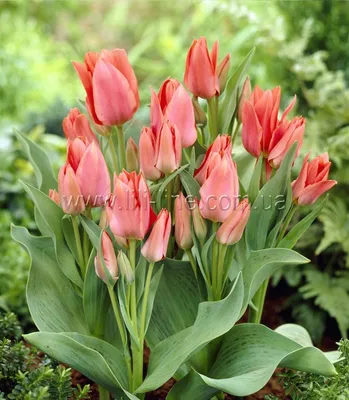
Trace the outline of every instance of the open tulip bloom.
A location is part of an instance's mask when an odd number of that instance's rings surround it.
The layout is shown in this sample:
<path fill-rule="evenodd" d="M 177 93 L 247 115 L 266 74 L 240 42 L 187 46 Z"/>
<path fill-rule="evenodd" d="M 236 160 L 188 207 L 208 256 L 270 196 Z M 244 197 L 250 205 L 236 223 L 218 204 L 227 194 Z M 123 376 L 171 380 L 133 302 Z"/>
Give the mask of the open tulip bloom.
<path fill-rule="evenodd" d="M 326 199 L 316 205 L 318 198 L 335 185 L 335 181 L 329 179 L 330 164 L 327 152 L 311 160 L 306 156 L 298 177 L 294 176 L 293 166 L 300 153 L 306 119 L 288 116 L 297 99 L 280 113 L 281 89 L 263 90 L 257 86 L 252 90 L 246 71 L 254 51 L 250 52 L 236 71 L 230 71 L 230 54 L 219 63 L 217 41 L 209 53 L 205 38 L 194 41 L 188 53 L 183 84 L 175 79 L 166 79 L 158 92 L 151 90 L 150 125 L 142 129 L 138 140 L 124 141 L 123 125 L 133 118 L 139 106 L 137 79 L 124 50 L 118 49 L 86 54 L 83 63 L 74 62 L 74 66 L 86 91 L 86 115 L 74 108 L 63 121 L 67 145 L 66 161 L 59 171 L 58 182 L 52 171 L 47 155 L 24 135 L 17 133 L 24 145 L 37 176 L 37 187 L 21 182 L 35 204 L 35 219 L 42 236 L 31 236 L 25 228 L 14 226 L 12 234 L 30 253 L 32 262 L 27 289 L 28 306 L 39 331 L 25 336 L 26 340 L 60 362 L 68 364 L 98 384 L 100 399 L 141 399 L 173 377 L 177 381 L 166 397 L 170 400 L 182 400 L 222 398 L 223 393 L 245 396 L 257 391 L 266 384 L 278 365 L 329 376 L 336 373 L 334 365 L 326 355 L 313 346 L 304 328 L 290 324 L 282 326 L 274 331 L 260 324 L 269 278 L 280 266 L 304 264 L 310 261 L 292 249 L 319 213 Z M 313 204 L 317 208 L 296 224 L 292 218 L 300 207 Z M 245 159 L 235 157 L 240 131 Z M 149 364 L 144 364 L 145 342 L 150 350 Z M 249 324 L 238 322 L 246 312 Z"/>

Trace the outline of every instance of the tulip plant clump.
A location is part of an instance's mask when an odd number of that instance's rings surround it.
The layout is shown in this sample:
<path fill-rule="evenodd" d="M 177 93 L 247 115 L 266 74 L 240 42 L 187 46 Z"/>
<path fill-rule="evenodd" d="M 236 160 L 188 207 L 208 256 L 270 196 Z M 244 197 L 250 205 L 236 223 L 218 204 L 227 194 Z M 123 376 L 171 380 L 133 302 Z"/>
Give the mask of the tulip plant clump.
<path fill-rule="evenodd" d="M 176 382 L 166 398 L 184 400 L 222 398 L 223 392 L 242 397 L 257 391 L 264 386 L 278 366 L 330 376 L 335 374 L 334 355 L 325 354 L 313 346 L 307 332 L 300 326 L 287 324 L 274 331 L 260 324 L 269 277 L 281 266 L 303 264 L 310 260 L 291 250 L 319 213 L 326 199 L 290 230 L 289 226 L 297 208 L 314 203 L 337 182 L 328 179 L 330 164 L 327 153 L 312 159 L 306 156 L 299 176 L 292 182 L 291 171 L 302 144 L 305 122 L 303 117 L 287 118 L 296 99 L 280 114 L 281 89 L 263 90 L 257 86 L 252 90 L 245 72 L 253 54 L 253 49 L 235 72 L 231 71 L 229 54 L 219 63 L 218 42 L 208 51 L 206 39 L 195 40 L 188 51 L 183 84 L 172 78 L 166 79 L 158 92 L 151 90 L 150 124 L 141 130 L 138 144 L 130 137 L 126 142 L 127 127 L 140 105 L 136 76 L 123 49 L 86 54 L 83 62 L 72 63 L 87 93 L 80 111 L 73 108 L 63 122 L 67 143 L 66 161 L 59 171 L 57 182 L 45 153 L 25 136 L 17 132 L 34 167 L 37 179 L 37 187 L 21 182 L 35 204 L 35 218 L 42 237 L 32 236 L 24 227 L 13 227 L 13 237 L 27 249 L 33 259 L 26 293 L 29 309 L 39 331 L 25 336 L 27 341 L 54 358 L 78 370 L 98 384 L 101 399 L 142 399 L 174 376 Z M 143 364 L 145 344 L 150 348 L 149 363 Z M 248 323 L 237 323 L 246 312 Z M 237 137 L 243 146 L 236 146 Z"/>

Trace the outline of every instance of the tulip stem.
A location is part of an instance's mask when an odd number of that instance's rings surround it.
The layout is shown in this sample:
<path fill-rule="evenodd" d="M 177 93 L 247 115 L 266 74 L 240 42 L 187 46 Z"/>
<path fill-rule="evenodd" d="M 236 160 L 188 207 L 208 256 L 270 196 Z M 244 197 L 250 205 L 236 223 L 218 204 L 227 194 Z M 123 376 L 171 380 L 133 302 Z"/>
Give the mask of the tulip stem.
<path fill-rule="evenodd" d="M 212 250 L 212 290 L 215 301 L 216 299 L 215 295 L 217 291 L 217 282 L 218 262 L 218 243 L 216 239 L 216 238 L 213 239 Z M 218 223 L 213 222 L 212 226 L 212 230 L 214 234 L 217 230 L 218 228 Z"/>
<path fill-rule="evenodd" d="M 132 387 L 134 393 L 143 381 L 143 351 L 141 346 L 132 338 L 131 341 L 132 358 L 133 364 L 133 383 Z M 139 339 L 138 332 L 137 306 L 136 289 L 136 277 L 131 286 L 131 318 L 134 330 Z M 134 272 L 136 268 L 136 250 L 137 240 L 130 240 L 129 249 L 129 257 L 131 266 Z"/>
<path fill-rule="evenodd" d="M 109 400 L 110 398 L 109 392 L 105 389 L 102 386 L 98 385 L 98 389 L 99 397 L 100 400 Z"/>
<path fill-rule="evenodd" d="M 197 274 L 197 267 L 195 259 L 192 253 L 191 249 L 190 249 L 185 250 L 185 251 L 187 255 L 193 270 L 194 274 L 197 280 L 198 277 Z"/>
<path fill-rule="evenodd" d="M 151 280 L 153 272 L 154 267 L 155 263 L 150 263 L 149 266 L 146 279 L 142 303 L 142 308 L 140 324 L 140 332 L 139 336 L 140 346 L 140 352 L 142 356 L 138 358 L 140 363 L 138 367 L 138 369 L 140 369 L 143 373 L 143 358 L 144 345 L 144 341 L 146 330 L 146 318 L 148 302 Z"/>
<path fill-rule="evenodd" d="M 114 143 L 112 135 L 111 134 L 108 138 L 109 145 L 111 152 L 113 164 L 114 171 L 118 174 L 119 172 L 119 167 L 117 154 L 116 152 Z M 117 139 L 117 134 L 116 136 L 116 141 Z"/>
<path fill-rule="evenodd" d="M 219 97 L 215 96 L 207 100 L 208 108 L 208 117 L 209 130 L 211 142 L 210 144 L 214 141 L 218 134 L 218 98 Z"/>
<path fill-rule="evenodd" d="M 119 152 L 120 168 L 121 171 L 127 168 L 126 165 L 126 157 L 125 140 L 123 126 L 121 125 L 116 127 L 117 131 L 118 139 L 118 148 Z"/>
<path fill-rule="evenodd" d="M 81 239 L 79 230 L 78 221 L 78 217 L 76 216 L 72 216 L 71 219 L 74 233 L 78 260 L 77 260 L 81 270 L 82 279 L 83 278 L 85 277 L 86 270 L 86 266 L 84 261 L 84 257 L 81 243 Z"/>
<path fill-rule="evenodd" d="M 292 205 L 286 217 L 284 224 L 283 224 L 277 239 L 276 245 L 277 247 L 283 238 L 294 215 L 297 209 L 297 207 L 293 202 Z"/>
<path fill-rule="evenodd" d="M 235 141 L 241 125 L 242 124 L 238 121 L 233 133 L 231 141 L 232 146 L 234 146 Z"/>
<path fill-rule="evenodd" d="M 262 284 L 258 290 L 253 298 L 253 303 L 257 309 L 257 310 L 250 308 L 248 318 L 248 322 L 259 323 L 261 322 L 265 300 L 265 298 L 269 282 L 269 277 Z M 297 206 L 293 203 L 286 217 L 285 221 L 279 234 L 277 239 L 276 246 L 277 248 L 284 236 L 297 208 Z"/>
<path fill-rule="evenodd" d="M 122 318 L 120 314 L 119 306 L 118 306 L 115 294 L 114 289 L 112 285 L 107 284 L 107 286 L 112 306 L 113 311 L 117 324 L 120 334 L 124 349 L 124 354 L 126 361 L 128 372 L 129 382 L 130 388 L 131 386 L 132 376 L 130 355 L 129 351 L 127 338 L 124 325 L 122 321 Z"/>
<path fill-rule="evenodd" d="M 221 244 L 219 244 L 218 257 L 218 262 L 217 283 L 217 300 L 220 300 L 222 297 L 224 286 L 224 275 L 225 277 L 224 270 L 224 263 L 225 257 L 228 247 L 228 246 Z"/>

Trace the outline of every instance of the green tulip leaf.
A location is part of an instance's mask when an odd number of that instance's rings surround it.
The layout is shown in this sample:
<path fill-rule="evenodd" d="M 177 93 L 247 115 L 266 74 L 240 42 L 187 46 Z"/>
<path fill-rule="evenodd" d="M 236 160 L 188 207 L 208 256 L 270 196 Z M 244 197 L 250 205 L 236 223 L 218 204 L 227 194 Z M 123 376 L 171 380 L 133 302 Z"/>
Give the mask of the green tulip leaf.
<path fill-rule="evenodd" d="M 52 239 L 48 237 L 34 237 L 23 227 L 12 226 L 12 237 L 26 248 L 31 257 L 32 261 L 27 287 L 27 299 L 29 310 L 34 321 L 39 330 L 56 332 L 69 331 L 73 331 L 85 334 L 89 334 L 84 315 L 81 298 L 76 293 L 71 282 L 62 272 L 56 260 L 54 245 Z"/>
<path fill-rule="evenodd" d="M 53 170 L 49 160 L 46 154 L 38 145 L 33 142 L 26 136 L 17 130 L 14 130 L 16 137 L 20 140 L 23 145 L 26 152 L 28 158 L 34 169 L 36 177 L 38 188 L 45 193 L 48 194 L 50 189 L 57 189 L 57 181 L 53 174 Z"/>
<path fill-rule="evenodd" d="M 327 201 L 328 194 L 321 203 L 309 214 L 294 226 L 281 241 L 278 247 L 288 248 L 292 249 L 301 237 L 308 229 L 316 218 L 318 217 Z"/>
<path fill-rule="evenodd" d="M 108 291 L 106 284 L 96 275 L 94 264 L 94 259 L 97 251 L 94 248 L 91 253 L 87 267 L 83 292 L 83 304 L 86 321 L 90 331 L 95 337 L 104 338 L 105 327 L 108 311 L 110 307 L 110 303 Z"/>
<path fill-rule="evenodd" d="M 65 243 L 62 225 L 62 220 L 64 216 L 62 209 L 45 194 L 39 190 L 30 185 L 20 181 L 22 186 L 32 199 L 41 215 L 42 219 L 50 231 L 50 235 L 54 244 L 57 261 L 64 274 L 76 285 L 81 289 L 83 285 L 83 282 L 77 268 L 74 257 Z"/>
<path fill-rule="evenodd" d="M 247 55 L 243 61 L 234 73 L 228 78 L 224 92 L 220 101 L 219 108 L 220 109 L 219 116 L 219 120 L 220 132 L 229 132 L 233 116 L 237 106 L 237 102 L 239 87 L 250 63 L 255 51 L 254 47 Z"/>
<path fill-rule="evenodd" d="M 179 168 L 171 174 L 163 181 L 156 194 L 156 208 L 159 212 L 162 207 L 162 198 L 164 193 L 166 193 L 166 190 L 170 182 L 178 175 L 183 171 L 188 168 L 189 164 L 185 164 Z"/>
<path fill-rule="evenodd" d="M 137 400 L 137 397 L 127 392 L 128 381 L 126 364 L 122 353 L 118 351 L 115 347 L 106 342 L 99 339 L 74 333 L 61 333 L 39 332 L 23 336 L 27 341 L 47 354 L 51 357 L 74 368 L 93 381 L 102 386 L 118 398 L 124 398 L 126 396 L 132 400 Z"/>
<path fill-rule="evenodd" d="M 188 171 L 182 171 L 180 174 L 180 179 L 187 196 L 192 196 L 191 200 L 193 201 L 193 198 L 196 197 L 200 200 L 200 193 L 199 195 L 200 186 L 198 183 Z"/>
<path fill-rule="evenodd" d="M 257 197 L 259 192 L 260 182 L 263 167 L 265 168 L 263 161 L 263 157 L 260 157 L 255 165 L 251 179 L 249 183 L 248 190 L 247 190 L 249 202 L 253 204 Z"/>
<path fill-rule="evenodd" d="M 155 266 L 156 271 L 162 265 L 164 265 L 163 270 L 154 301 L 152 316 L 150 320 L 146 338 L 148 346 L 152 349 L 163 340 L 193 325 L 197 314 L 198 306 L 200 302 L 200 293 L 198 289 L 198 285 L 191 266 L 188 261 L 181 261 L 165 258 L 160 264 Z"/>
<path fill-rule="evenodd" d="M 267 279 L 278 269 L 283 265 L 296 265 L 308 263 L 309 260 L 293 250 L 277 248 L 273 248 L 271 249 L 267 249 L 256 251 L 252 251 L 246 265 L 243 267 L 244 292 L 243 313 L 245 309 L 250 302 L 260 286 Z"/>
<path fill-rule="evenodd" d="M 242 304 L 243 294 L 243 285 L 241 276 L 240 274 L 227 297 L 222 300 L 214 302 L 206 302 L 200 303 L 196 319 L 193 325 L 160 342 L 152 351 L 151 356 L 149 361 L 148 374 L 144 382 L 136 392 L 146 392 L 154 389 L 160 386 L 173 376 L 180 366 L 196 352 L 203 348 L 206 344 L 223 335 L 233 327 L 239 317 Z"/>
<path fill-rule="evenodd" d="M 185 378 L 185 382 L 180 382 L 175 385 L 168 396 L 169 400 L 179 399 L 184 400 L 208 400 L 215 394 L 214 389 L 228 393 L 235 396 L 247 396 L 261 390 L 269 380 L 277 367 L 283 367 L 328 376 L 336 375 L 336 369 L 323 352 L 309 344 L 304 346 L 293 340 L 260 324 L 237 324 L 223 338 L 220 349 L 214 364 L 207 375 L 200 374 L 193 372 Z M 191 387 L 192 383 L 197 389 L 201 396 L 197 398 L 195 392 Z M 188 394 L 185 387 L 189 387 Z"/>
<path fill-rule="evenodd" d="M 295 143 L 285 157 L 280 167 L 272 178 L 263 186 L 258 195 L 251 208 L 251 213 L 246 228 L 245 236 L 249 250 L 259 250 L 268 247 L 273 247 L 273 243 L 268 243 L 270 240 L 269 236 L 272 230 L 274 237 L 290 207 L 291 203 L 291 183 L 290 179 L 291 167 L 293 162 L 297 144 Z"/>

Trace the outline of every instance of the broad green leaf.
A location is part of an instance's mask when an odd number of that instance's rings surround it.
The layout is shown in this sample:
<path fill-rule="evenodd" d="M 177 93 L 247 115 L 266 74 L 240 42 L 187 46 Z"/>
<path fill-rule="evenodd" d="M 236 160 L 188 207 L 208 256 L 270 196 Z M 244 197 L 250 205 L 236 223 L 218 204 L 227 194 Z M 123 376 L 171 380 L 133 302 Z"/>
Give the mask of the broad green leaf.
<path fill-rule="evenodd" d="M 73 254 L 69 250 L 65 243 L 62 225 L 62 220 L 64 216 L 62 209 L 45 194 L 39 190 L 30 185 L 20 181 L 22 186 L 32 199 L 41 215 L 44 222 L 51 232 L 50 235 L 54 244 L 57 261 L 63 272 L 71 281 L 79 287 L 82 288 L 83 282 L 77 268 Z"/>
<path fill-rule="evenodd" d="M 234 73 L 228 78 L 224 93 L 220 102 L 219 107 L 220 110 L 219 115 L 219 125 L 220 127 L 219 132 L 229 132 L 229 130 L 236 107 L 239 86 L 246 72 L 255 51 L 254 47 L 247 55 L 243 61 Z"/>
<path fill-rule="evenodd" d="M 251 208 L 251 213 L 246 228 L 246 242 L 250 250 L 259 250 L 265 248 L 267 243 L 269 234 L 277 224 L 281 223 L 291 204 L 291 189 L 290 174 L 296 148 L 296 142 L 289 151 L 283 161 L 280 167 L 272 178 L 263 186 L 258 195 Z"/>
<path fill-rule="evenodd" d="M 106 284 L 96 275 L 94 264 L 94 259 L 97 251 L 94 249 L 91 254 L 88 264 L 84 283 L 83 298 L 83 304 L 86 322 L 87 322 L 90 332 L 95 336 L 104 339 L 105 325 L 110 303 L 109 296 Z"/>
<path fill-rule="evenodd" d="M 306 232 L 313 222 L 318 216 L 322 210 L 328 199 L 328 194 L 323 201 L 309 214 L 293 227 L 281 241 L 278 247 L 289 248 L 293 248 L 300 238 Z"/>
<path fill-rule="evenodd" d="M 154 302 L 153 310 L 146 337 L 147 343 L 152 350 L 159 342 L 193 325 L 197 314 L 198 306 L 200 302 L 200 294 L 198 289 L 197 282 L 189 262 L 185 261 L 180 261 L 166 258 L 160 262 L 164 267 Z M 160 267 L 156 265 L 155 268 Z"/>
<path fill-rule="evenodd" d="M 137 398 L 126 391 L 128 383 L 127 376 L 127 369 L 123 355 L 113 346 L 99 339 L 74 333 L 59 333 L 39 332 L 23 336 L 27 341 L 47 354 L 51 357 L 74 368 L 93 381 L 102 386 L 118 398 L 122 398 L 126 395 L 129 399 L 136 400 Z"/>
<path fill-rule="evenodd" d="M 208 375 L 200 375 L 203 381 L 209 386 L 236 396 L 247 396 L 260 390 L 269 380 L 277 367 L 283 367 L 329 376 L 335 375 L 336 371 L 333 365 L 320 350 L 312 346 L 303 347 L 298 343 L 262 325 L 256 324 L 240 324 L 233 327 L 224 337 L 216 361 Z M 210 399 L 209 395 L 202 395 L 201 400 Z M 183 395 L 180 400 L 190 400 Z"/>
<path fill-rule="evenodd" d="M 189 164 L 185 164 L 179 168 L 167 177 L 162 183 L 157 192 L 156 197 L 156 207 L 158 211 L 162 208 L 161 203 L 162 205 L 162 197 L 164 193 L 165 193 L 169 183 L 178 175 L 187 168 L 188 168 Z"/>
<path fill-rule="evenodd" d="M 180 179 L 183 186 L 187 195 L 187 196 L 191 196 L 196 197 L 200 200 L 200 193 L 199 195 L 200 186 L 190 173 L 186 171 L 182 171 L 180 174 Z M 193 199 L 194 198 L 190 199 L 193 200 Z"/>
<path fill-rule="evenodd" d="M 38 188 L 42 191 L 47 194 L 49 193 L 49 189 L 57 189 L 57 181 L 53 174 L 52 167 L 48 158 L 46 154 L 38 145 L 33 142 L 27 137 L 17 130 L 13 130 L 16 136 L 22 143 L 25 149 L 27 156 L 29 160 L 33 166 L 35 172 Z"/>
<path fill-rule="evenodd" d="M 209 400 L 214 397 L 215 394 L 218 393 L 218 389 L 209 386 L 205 383 L 201 377 L 196 371 L 192 370 L 189 374 L 175 384 L 167 395 L 166 400 Z"/>
<path fill-rule="evenodd" d="M 80 220 L 91 241 L 93 246 L 97 249 L 99 248 L 100 237 L 101 235 L 102 229 L 90 219 L 86 216 L 84 215 L 80 215 Z"/>
<path fill-rule="evenodd" d="M 54 246 L 51 238 L 47 237 L 33 237 L 24 227 L 12 226 L 12 237 L 26 248 L 32 259 L 32 263 L 29 275 L 27 287 L 27 301 L 31 315 L 35 323 L 39 330 L 56 332 L 69 331 L 73 331 L 85 334 L 90 334 L 85 321 L 81 298 L 76 294 L 69 279 L 63 274 L 56 260 Z"/>
<path fill-rule="evenodd" d="M 197 351 L 203 348 L 204 345 L 221 336 L 232 328 L 239 316 L 243 297 L 243 284 L 240 274 L 231 291 L 225 299 L 215 302 L 206 302 L 200 303 L 197 316 L 193 325 L 160 342 L 152 351 L 149 362 L 148 373 L 146 379 L 137 391 L 142 393 L 152 390 L 160 386 L 173 376 L 180 366 L 187 360 Z"/>
<path fill-rule="evenodd" d="M 266 249 L 257 251 L 252 251 L 246 265 L 243 268 L 244 292 L 244 300 L 243 304 L 245 309 L 262 283 L 267 279 L 279 268 L 283 265 L 295 265 L 308 263 L 309 260 L 293 250 L 277 248 L 270 249 Z"/>
<path fill-rule="evenodd" d="M 276 332 L 285 336 L 301 345 L 302 347 L 313 346 L 313 343 L 309 333 L 308 332 L 305 328 L 299 325 L 288 323 L 290 324 L 286 324 L 282 325 L 275 329 L 275 333 Z"/>

